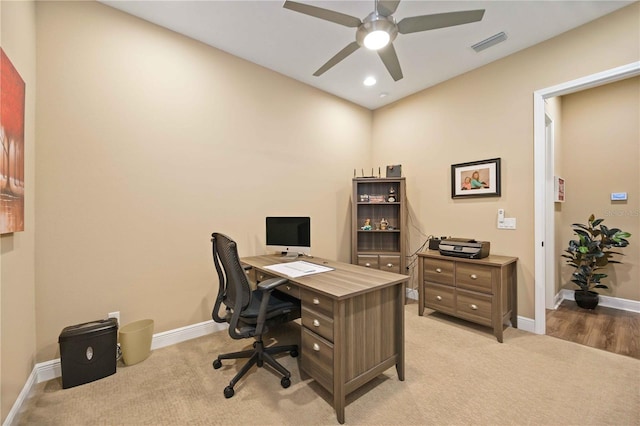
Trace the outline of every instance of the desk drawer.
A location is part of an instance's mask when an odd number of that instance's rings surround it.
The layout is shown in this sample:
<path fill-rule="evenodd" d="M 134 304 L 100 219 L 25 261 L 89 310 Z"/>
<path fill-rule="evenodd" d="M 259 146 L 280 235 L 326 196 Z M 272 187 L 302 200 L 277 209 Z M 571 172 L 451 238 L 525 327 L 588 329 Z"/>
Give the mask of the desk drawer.
<path fill-rule="evenodd" d="M 454 263 L 451 261 L 427 258 L 423 260 L 423 268 L 424 280 L 440 284 L 449 285 L 453 286 L 453 275 Z"/>
<path fill-rule="evenodd" d="M 456 287 L 463 288 L 469 290 L 492 294 L 492 270 L 495 269 L 488 266 L 467 264 L 463 263 L 458 263 L 456 266 Z"/>
<path fill-rule="evenodd" d="M 278 287 L 277 286 L 277 291 L 279 291 L 293 297 L 297 299 L 300 299 L 300 290 L 298 286 L 289 282 Z"/>
<path fill-rule="evenodd" d="M 274 275 L 273 275 L 260 271 L 256 271 L 255 274 L 256 282 L 259 283 L 266 280 L 277 277 Z"/>
<path fill-rule="evenodd" d="M 300 298 L 302 301 L 302 306 L 312 311 L 314 311 L 324 315 L 330 318 L 333 318 L 333 300 L 327 296 L 305 289 L 300 289 Z"/>
<path fill-rule="evenodd" d="M 333 343 L 334 337 L 333 320 L 307 308 L 302 308 L 301 322 L 303 326 Z"/>
<path fill-rule="evenodd" d="M 462 318 L 485 325 L 490 326 L 492 325 L 491 317 L 492 311 L 492 296 L 483 294 L 465 291 L 466 290 L 457 289 L 457 315 Z"/>
<path fill-rule="evenodd" d="M 323 339 L 305 328 L 302 331 L 301 347 L 302 351 L 301 360 L 301 367 L 306 372 L 330 392 L 333 393 L 333 356 L 334 358 L 333 344 Z"/>
<path fill-rule="evenodd" d="M 454 294 L 455 290 L 453 287 L 434 284 L 430 284 L 424 283 L 424 294 L 425 296 L 424 301 L 425 307 L 440 311 L 445 313 L 454 314 L 455 310 L 455 298 Z"/>

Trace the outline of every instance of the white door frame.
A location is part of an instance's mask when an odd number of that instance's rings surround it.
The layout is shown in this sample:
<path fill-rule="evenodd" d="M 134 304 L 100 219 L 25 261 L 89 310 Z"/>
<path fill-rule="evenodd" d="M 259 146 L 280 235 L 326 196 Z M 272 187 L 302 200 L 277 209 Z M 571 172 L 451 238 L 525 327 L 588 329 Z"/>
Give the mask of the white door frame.
<path fill-rule="evenodd" d="M 545 246 L 554 247 L 554 230 L 552 226 L 546 227 L 553 224 L 553 209 L 548 206 L 553 204 L 553 193 L 548 189 L 553 187 L 547 184 L 547 174 L 553 177 L 553 164 L 547 164 L 544 99 L 569 94 L 640 75 L 640 60 L 629 64 L 604 71 L 554 86 L 535 91 L 533 95 L 534 109 L 534 201 L 535 268 L 534 311 L 535 318 L 534 333 L 539 334 L 546 334 L 545 306 L 546 264 Z"/>

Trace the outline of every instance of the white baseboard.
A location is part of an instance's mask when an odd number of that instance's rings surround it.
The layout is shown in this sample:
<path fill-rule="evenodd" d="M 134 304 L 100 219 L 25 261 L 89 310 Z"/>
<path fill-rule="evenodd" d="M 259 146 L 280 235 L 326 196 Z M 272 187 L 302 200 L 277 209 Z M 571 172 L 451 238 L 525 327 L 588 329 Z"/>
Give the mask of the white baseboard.
<path fill-rule="evenodd" d="M 3 423 L 3 426 L 11 426 L 17 423 L 19 414 L 37 384 L 46 381 L 61 377 L 61 361 L 60 358 L 36 364 L 12 408 Z M 227 329 L 227 324 L 219 324 L 210 320 L 207 321 L 167 331 L 154 334 L 152 339 L 151 350 L 153 350 L 169 346 L 219 331 Z"/>
<path fill-rule="evenodd" d="M 602 295 L 600 293 L 599 298 L 598 306 L 606 307 L 638 313 L 640 313 L 640 301 L 636 301 L 632 300 Z M 556 299 L 560 294 L 560 302 L 563 300 L 568 300 L 575 301 L 574 291 L 570 289 L 563 289 L 557 294 Z M 557 307 L 561 303 L 558 303 Z"/>

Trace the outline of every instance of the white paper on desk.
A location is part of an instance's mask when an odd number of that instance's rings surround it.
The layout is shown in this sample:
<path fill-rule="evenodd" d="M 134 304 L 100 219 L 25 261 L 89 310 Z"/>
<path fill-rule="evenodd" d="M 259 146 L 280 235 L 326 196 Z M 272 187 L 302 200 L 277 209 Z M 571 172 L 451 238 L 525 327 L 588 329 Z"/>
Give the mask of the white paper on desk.
<path fill-rule="evenodd" d="M 280 263 L 264 267 L 266 269 L 283 274 L 292 278 L 294 278 L 330 271 L 334 269 L 334 268 L 324 266 L 304 261 L 293 261 L 295 262 Z"/>

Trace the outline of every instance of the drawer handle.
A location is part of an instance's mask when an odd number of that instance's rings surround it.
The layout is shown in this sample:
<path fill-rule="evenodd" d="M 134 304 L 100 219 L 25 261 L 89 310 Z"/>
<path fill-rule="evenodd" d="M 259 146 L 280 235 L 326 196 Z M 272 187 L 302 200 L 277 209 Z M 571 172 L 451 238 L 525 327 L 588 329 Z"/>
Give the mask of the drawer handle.
<path fill-rule="evenodd" d="M 442 269 L 441 268 L 437 268 L 434 270 L 438 273 L 441 273 L 442 271 Z"/>
<path fill-rule="evenodd" d="M 313 324 L 315 327 L 319 327 L 320 326 L 320 322 L 316 319 L 313 320 Z"/>
<path fill-rule="evenodd" d="M 286 289 L 290 291 L 291 290 L 291 286 L 287 285 L 286 288 Z"/>
<path fill-rule="evenodd" d="M 319 305 L 320 303 L 319 299 L 315 297 L 313 299 L 313 304 L 315 305 Z"/>
<path fill-rule="evenodd" d="M 393 266 L 393 264 L 392 263 L 388 263 L 387 266 L 388 268 L 392 268 Z"/>
<path fill-rule="evenodd" d="M 316 343 L 314 343 L 312 347 L 314 351 L 318 351 L 316 352 L 320 351 L 320 346 Z"/>
<path fill-rule="evenodd" d="M 476 274 L 471 274 L 470 277 L 471 279 L 476 280 L 478 278 Z"/>
<path fill-rule="evenodd" d="M 436 295 L 436 300 L 441 301 L 442 299 L 442 297 L 438 295 L 437 297 Z"/>
<path fill-rule="evenodd" d="M 472 310 L 477 310 L 478 308 L 478 306 L 474 304 L 471 304 L 470 307 Z"/>
<path fill-rule="evenodd" d="M 370 267 L 371 265 L 371 264 L 367 262 L 366 264 L 365 262 L 365 267 Z"/>

